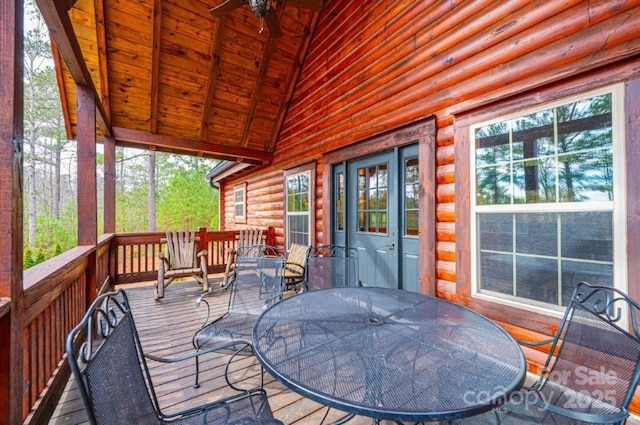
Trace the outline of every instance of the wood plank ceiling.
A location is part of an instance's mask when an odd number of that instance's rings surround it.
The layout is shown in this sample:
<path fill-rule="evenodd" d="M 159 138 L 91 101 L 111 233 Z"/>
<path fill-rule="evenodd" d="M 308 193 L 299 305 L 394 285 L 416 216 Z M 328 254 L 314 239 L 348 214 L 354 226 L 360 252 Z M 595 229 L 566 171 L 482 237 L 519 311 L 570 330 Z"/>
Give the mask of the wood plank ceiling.
<path fill-rule="evenodd" d="M 259 164 L 268 163 L 271 159 L 277 137 L 319 13 L 312 9 L 296 7 L 278 0 L 272 2 L 270 13 L 276 14 L 283 35 L 278 38 L 271 37 L 266 21 L 252 13 L 248 5 L 244 4 L 218 19 L 209 10 L 223 2 L 216 0 L 77 0 L 73 5 L 54 0 L 36 0 L 50 29 L 68 136 L 75 139 L 77 122 L 75 83 L 94 87 L 98 100 L 98 137 L 113 136 L 117 145 Z"/>

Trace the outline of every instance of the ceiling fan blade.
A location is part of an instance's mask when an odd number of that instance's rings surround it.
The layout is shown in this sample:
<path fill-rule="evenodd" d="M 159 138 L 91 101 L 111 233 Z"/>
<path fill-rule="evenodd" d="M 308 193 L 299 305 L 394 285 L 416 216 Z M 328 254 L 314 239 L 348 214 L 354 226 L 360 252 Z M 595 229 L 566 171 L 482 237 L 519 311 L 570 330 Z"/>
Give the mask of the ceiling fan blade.
<path fill-rule="evenodd" d="M 297 7 L 311 9 L 317 12 L 320 12 L 323 6 L 324 0 L 283 0 L 284 3 Z"/>
<path fill-rule="evenodd" d="M 265 20 L 269 29 L 269 34 L 270 38 L 279 38 L 282 34 L 280 27 L 278 22 L 276 13 L 272 12 L 266 14 L 263 19 Z"/>
<path fill-rule="evenodd" d="M 223 3 L 211 9 L 210 11 L 214 16 L 218 17 L 222 17 L 222 16 L 239 7 L 244 3 L 244 0 L 228 0 Z"/>

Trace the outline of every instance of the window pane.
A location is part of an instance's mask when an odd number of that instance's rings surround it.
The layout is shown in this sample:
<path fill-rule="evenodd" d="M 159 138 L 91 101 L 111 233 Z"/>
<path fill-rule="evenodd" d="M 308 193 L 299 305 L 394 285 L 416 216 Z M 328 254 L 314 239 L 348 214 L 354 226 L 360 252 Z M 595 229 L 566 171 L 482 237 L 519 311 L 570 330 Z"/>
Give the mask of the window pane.
<path fill-rule="evenodd" d="M 512 252 L 513 248 L 513 214 L 501 214 L 484 214 L 478 215 L 478 232 L 480 244 L 479 245 L 481 250 L 487 250 L 507 252 Z"/>
<path fill-rule="evenodd" d="M 558 157 L 560 164 L 559 168 L 560 200 L 564 202 L 609 201 L 613 200 L 613 155 L 610 147 L 603 150 L 594 150 L 578 154 L 563 155 Z"/>
<path fill-rule="evenodd" d="M 520 254 L 534 254 L 548 256 L 558 256 L 558 240 L 557 236 L 558 220 L 557 214 L 553 213 L 522 213 L 515 215 L 516 219 L 516 252 Z"/>
<path fill-rule="evenodd" d="M 533 160 L 529 160 L 513 164 L 514 203 L 537 203 L 556 202 L 555 189 L 556 185 L 555 181 L 556 167 L 554 158 L 540 158 Z"/>
<path fill-rule="evenodd" d="M 405 230 L 404 235 L 418 236 L 418 226 L 419 224 L 418 211 L 415 210 L 405 211 Z"/>
<path fill-rule="evenodd" d="M 563 257 L 575 259 L 603 261 L 606 262 L 613 262 L 613 220 L 611 212 L 582 212 L 580 213 L 565 213 L 561 214 L 562 226 L 562 243 L 561 248 Z"/>
<path fill-rule="evenodd" d="M 476 170 L 476 204 L 481 205 L 506 204 L 511 204 L 511 186 L 510 165 L 502 166 L 480 168 Z"/>
<path fill-rule="evenodd" d="M 508 122 L 501 122 L 481 127 L 475 130 L 475 146 L 476 166 L 478 167 L 497 164 L 510 161 L 511 157 L 509 139 L 510 126 Z"/>
<path fill-rule="evenodd" d="M 552 304 L 558 305 L 558 264 L 557 260 L 523 256 L 517 256 L 516 261 L 516 296 Z"/>
<path fill-rule="evenodd" d="M 336 229 L 341 231 L 345 229 L 344 212 L 345 205 L 344 198 L 345 192 L 344 173 L 340 172 L 336 174 L 336 199 L 335 203 L 336 207 Z"/>
<path fill-rule="evenodd" d="M 488 253 L 481 253 L 480 257 L 479 274 L 479 280 L 481 289 L 497 292 L 510 295 L 513 294 L 513 256 L 509 255 Z"/>

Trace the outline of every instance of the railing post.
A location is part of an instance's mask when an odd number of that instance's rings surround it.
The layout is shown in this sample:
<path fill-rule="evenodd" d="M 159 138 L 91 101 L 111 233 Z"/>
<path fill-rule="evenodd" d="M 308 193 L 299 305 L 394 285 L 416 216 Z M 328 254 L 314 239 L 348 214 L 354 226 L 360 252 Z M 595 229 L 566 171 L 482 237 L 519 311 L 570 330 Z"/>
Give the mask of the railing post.
<path fill-rule="evenodd" d="M 25 393 L 23 348 L 24 300 L 22 264 L 23 256 L 23 189 L 22 185 L 23 165 L 23 8 L 24 1 L 1 1 L 0 6 L 0 76 L 0 227 L 2 231 L 2 249 L 0 249 L 0 298 L 5 298 L 0 303 L 0 393 L 0 424 L 21 424 L 26 414 L 23 410 L 23 398 Z M 9 306 L 1 307 L 3 303 Z"/>
<path fill-rule="evenodd" d="M 265 242 L 268 245 L 275 246 L 275 228 L 271 226 L 269 226 L 266 233 Z"/>
<path fill-rule="evenodd" d="M 198 252 L 199 251 L 206 250 L 208 246 L 207 232 L 207 228 L 205 227 L 200 227 L 198 232 L 199 232 Z"/>

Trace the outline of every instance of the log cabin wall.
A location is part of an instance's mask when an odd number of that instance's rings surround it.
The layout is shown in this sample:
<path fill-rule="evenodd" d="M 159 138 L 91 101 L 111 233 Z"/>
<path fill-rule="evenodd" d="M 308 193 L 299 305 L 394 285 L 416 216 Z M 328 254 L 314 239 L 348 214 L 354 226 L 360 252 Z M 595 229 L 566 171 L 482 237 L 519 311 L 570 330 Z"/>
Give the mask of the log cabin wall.
<path fill-rule="evenodd" d="M 622 79 L 639 75 L 640 31 L 640 2 L 611 0 L 527 1 L 478 0 L 467 2 L 446 1 L 412 2 L 385 0 L 373 2 L 327 0 L 320 16 L 276 146 L 274 163 L 258 172 L 224 182 L 221 187 L 224 208 L 221 219 L 222 227 L 230 229 L 244 226 L 275 227 L 277 243 L 283 244 L 283 171 L 306 162 L 316 161 L 315 243 L 328 242 L 323 230 L 322 196 L 323 154 L 358 142 L 432 114 L 437 118 L 436 182 L 436 209 L 437 295 L 455 300 L 457 274 L 455 220 L 455 115 L 518 95 L 535 97 L 538 90 L 559 82 L 570 82 L 586 72 L 596 73 L 612 66 L 623 67 Z M 233 220 L 233 186 L 247 182 L 247 221 L 240 226 Z"/>
<path fill-rule="evenodd" d="M 323 224 L 323 160 L 326 153 L 370 139 L 380 134 L 430 115 L 435 116 L 437 129 L 435 156 L 427 166 L 436 169 L 436 224 L 435 231 L 436 295 L 465 304 L 473 304 L 467 289 L 456 282 L 468 280 L 469 256 L 468 225 L 455 221 L 466 218 L 456 206 L 457 184 L 468 181 L 468 160 L 456 157 L 456 145 L 460 124 L 469 114 L 489 112 L 497 105 L 509 102 L 521 106 L 547 102 L 555 96 L 576 94 L 617 82 L 625 82 L 633 95 L 640 83 L 640 1 L 605 0 L 493 1 L 405 1 L 382 0 L 376 2 L 327 0 L 320 16 L 276 145 L 274 162 L 260 171 L 222 182 L 221 189 L 224 207 L 221 219 L 223 229 L 247 226 L 275 227 L 277 244 L 284 244 L 284 216 L 283 175 L 286 170 L 314 160 L 316 165 L 315 218 L 315 244 L 329 242 Z M 504 319 L 500 322 L 516 337 L 535 339 L 554 332 L 557 321 L 525 315 L 514 321 Z M 233 185 L 247 183 L 247 222 L 241 226 L 233 221 Z M 632 112 L 627 104 L 627 122 L 631 124 L 626 137 L 628 159 L 638 157 L 637 105 Z M 638 199 L 628 199 L 628 235 L 640 233 Z M 513 316 L 499 308 L 471 305 L 496 320 Z M 536 369 L 544 358 L 544 352 L 525 350 L 531 368 Z M 629 247 L 629 270 L 636 265 L 640 250 L 632 237 Z M 629 292 L 636 297 L 640 296 L 640 283 L 637 277 L 629 277 Z M 636 396 L 630 409 L 640 413 L 640 400 Z M 627 184 L 640 186 L 636 180 Z"/>

